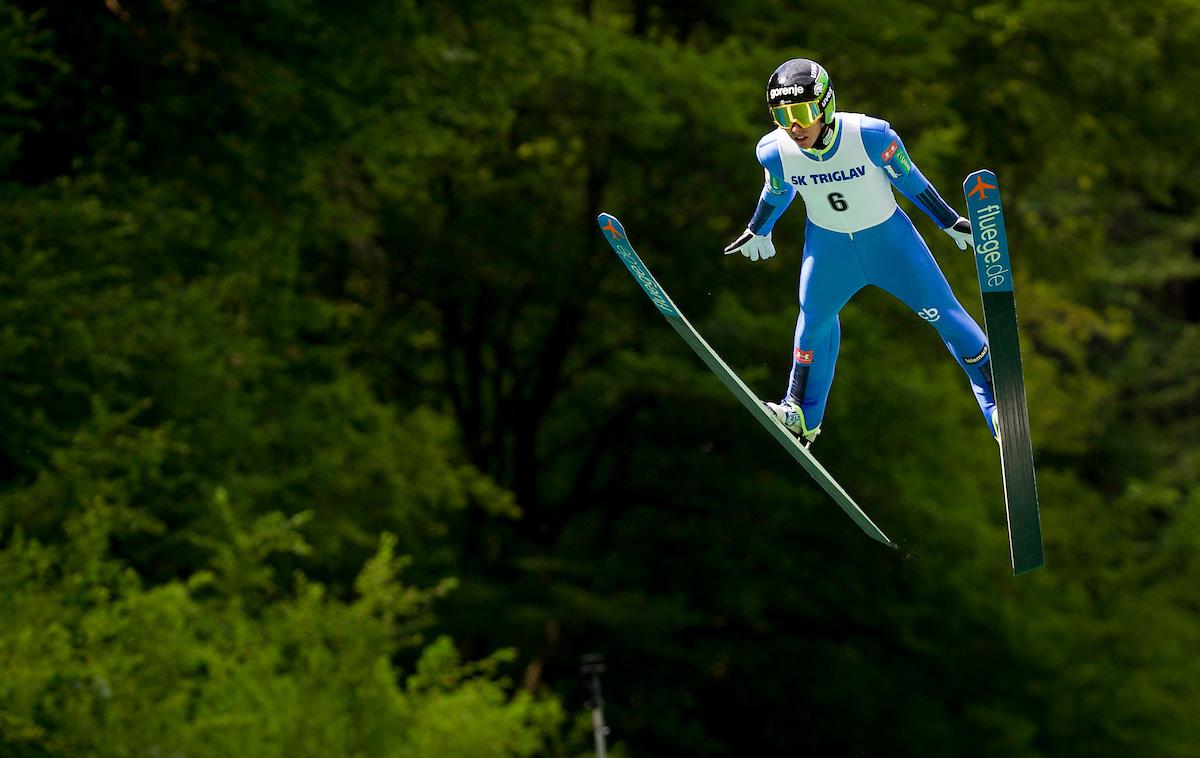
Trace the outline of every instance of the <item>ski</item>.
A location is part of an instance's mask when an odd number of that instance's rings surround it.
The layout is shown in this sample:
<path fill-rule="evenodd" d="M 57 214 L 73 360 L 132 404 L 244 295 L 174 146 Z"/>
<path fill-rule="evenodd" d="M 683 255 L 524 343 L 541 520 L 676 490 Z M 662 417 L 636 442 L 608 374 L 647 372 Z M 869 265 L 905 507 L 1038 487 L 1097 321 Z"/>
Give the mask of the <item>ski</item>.
<path fill-rule="evenodd" d="M 598 222 L 605 237 L 631 274 L 664 317 L 717 377 L 767 430 L 817 482 L 825 491 L 868 536 L 890 547 L 897 547 L 872 521 L 814 457 L 764 407 L 759 399 L 729 367 L 698 333 L 655 279 L 634 250 L 621 223 L 612 214 L 602 213 L 598 216 Z"/>
<path fill-rule="evenodd" d="M 989 348 L 993 390 L 999 412 L 1000 454 L 1013 573 L 1019 575 L 1043 566 L 1044 560 L 1033 456 L 1019 342 L 1011 266 L 997 176 L 984 168 L 969 175 L 963 185 L 975 243 L 975 255 Z"/>

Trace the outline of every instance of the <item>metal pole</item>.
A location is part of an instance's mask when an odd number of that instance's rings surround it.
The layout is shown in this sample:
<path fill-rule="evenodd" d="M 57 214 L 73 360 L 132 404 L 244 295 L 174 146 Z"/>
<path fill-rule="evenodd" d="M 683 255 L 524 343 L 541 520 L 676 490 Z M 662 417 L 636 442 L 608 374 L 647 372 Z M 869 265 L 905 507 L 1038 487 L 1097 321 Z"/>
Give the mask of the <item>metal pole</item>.
<path fill-rule="evenodd" d="M 605 670 L 602 654 L 588 654 L 581 657 L 581 674 L 588 678 L 586 683 L 589 691 L 589 699 L 586 705 L 591 708 L 596 754 L 599 758 L 606 758 L 606 737 L 609 732 L 608 728 L 605 724 L 603 711 L 604 703 L 601 690 L 600 676 Z"/>

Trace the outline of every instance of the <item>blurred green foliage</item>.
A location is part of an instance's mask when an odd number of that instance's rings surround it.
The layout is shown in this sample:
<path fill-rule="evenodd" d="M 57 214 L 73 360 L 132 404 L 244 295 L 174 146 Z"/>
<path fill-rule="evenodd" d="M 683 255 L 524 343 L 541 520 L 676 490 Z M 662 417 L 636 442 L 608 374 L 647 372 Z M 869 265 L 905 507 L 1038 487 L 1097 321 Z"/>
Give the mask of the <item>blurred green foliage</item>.
<path fill-rule="evenodd" d="M 0 755 L 572 755 L 590 748 L 577 662 L 581 652 L 603 651 L 609 722 L 626 755 L 1191 755 L 1200 741 L 1200 565 L 1200 213 L 1195 180 L 1200 9 L 1193 2 L 787 3 L 575 0 L 474 2 L 267 0 L 252 3 L 0 0 L 0 672 Z M 644 301 L 594 228 L 599 209 L 619 214 L 651 268 L 714 346 L 765 398 L 781 393 L 788 369 L 804 213 L 797 204 L 776 227 L 777 258 L 754 266 L 719 254 L 751 214 L 762 177 L 752 149 L 769 127 L 761 86 L 782 59 L 815 56 L 831 71 L 841 108 L 889 119 L 917 163 L 954 206 L 961 177 L 983 165 L 1001 176 L 1012 245 L 1048 566 L 1017 581 L 1010 576 L 997 457 L 961 375 L 932 331 L 880 291 L 863 291 L 843 313 L 843 351 L 818 454 L 902 549 L 893 555 L 864 539 L 752 422 Z M 972 263 L 904 202 L 963 302 L 979 316 Z"/>
<path fill-rule="evenodd" d="M 509 698 L 496 668 L 513 657 L 513 650 L 501 650 L 477 662 L 463 663 L 453 643 L 444 636 L 423 648 L 412 674 L 401 675 L 392 658 L 415 644 L 430 602 L 450 588 L 449 582 L 428 591 L 400 584 L 394 536 L 384 533 L 377 551 L 358 576 L 351 602 L 331 597 L 326 587 L 296 575 L 291 591 L 251 610 L 247 602 L 273 584 L 260 562 L 275 551 L 306 552 L 309 547 L 297 530 L 304 520 L 270 513 L 247 525 L 236 523 L 222 491 L 215 504 L 227 519 L 227 532 L 198 540 L 213 556 L 185 579 L 145 586 L 133 569 L 109 556 L 112 533 L 125 527 L 119 509 L 97 503 L 81 508 L 67 523 L 68 540 L 52 547 L 12 534 L 0 554 L 0 604 L 7 620 L 0 632 L 0 661 L 6 676 L 0 695 L 0 743 L 11 756 L 74 755 L 534 755 L 563 718 L 557 702 L 523 693 Z"/>

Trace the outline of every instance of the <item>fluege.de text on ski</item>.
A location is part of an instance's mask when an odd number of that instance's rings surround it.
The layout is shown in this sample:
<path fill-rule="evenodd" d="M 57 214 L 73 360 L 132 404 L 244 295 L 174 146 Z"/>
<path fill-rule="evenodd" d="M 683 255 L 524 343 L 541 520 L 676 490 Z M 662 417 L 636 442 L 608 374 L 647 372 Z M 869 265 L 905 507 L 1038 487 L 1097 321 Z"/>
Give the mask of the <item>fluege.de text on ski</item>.
<path fill-rule="evenodd" d="M 983 256 L 984 260 L 988 265 L 985 270 L 989 287 L 998 288 L 1003 286 L 1009 271 L 1002 260 L 1003 256 L 998 238 L 995 220 L 1000 213 L 1000 205 L 990 205 L 981 209 L 978 216 L 978 222 L 979 234 L 982 241 L 976 249 L 976 254 Z"/>

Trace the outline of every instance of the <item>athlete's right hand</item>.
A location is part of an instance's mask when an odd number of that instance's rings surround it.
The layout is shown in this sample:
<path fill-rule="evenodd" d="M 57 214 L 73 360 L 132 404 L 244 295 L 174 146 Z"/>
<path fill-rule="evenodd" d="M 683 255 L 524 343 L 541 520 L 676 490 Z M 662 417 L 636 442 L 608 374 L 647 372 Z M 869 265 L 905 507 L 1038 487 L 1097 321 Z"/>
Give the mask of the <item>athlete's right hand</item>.
<path fill-rule="evenodd" d="M 776 252 L 772 242 L 770 234 L 760 235 L 753 233 L 750 229 L 746 229 L 739 237 L 723 250 L 726 255 L 740 253 L 752 261 L 765 260 L 774 256 Z"/>

